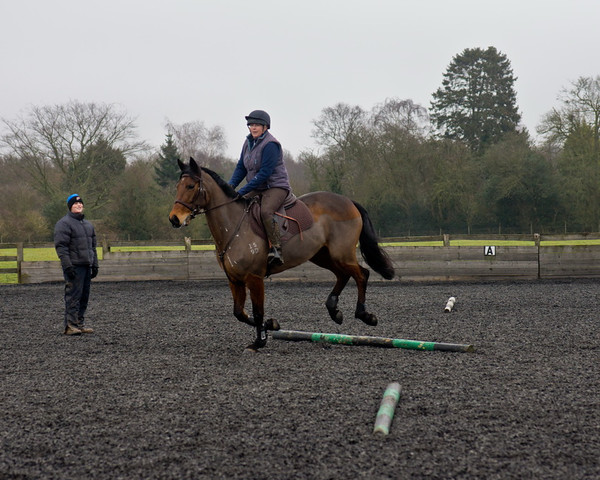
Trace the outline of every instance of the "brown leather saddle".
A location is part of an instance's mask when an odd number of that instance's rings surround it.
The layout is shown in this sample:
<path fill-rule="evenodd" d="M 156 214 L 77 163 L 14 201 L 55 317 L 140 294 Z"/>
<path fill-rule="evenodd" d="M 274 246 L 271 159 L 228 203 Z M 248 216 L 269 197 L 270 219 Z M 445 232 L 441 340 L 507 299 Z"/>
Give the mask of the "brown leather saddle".
<path fill-rule="evenodd" d="M 311 213 L 307 206 L 293 194 L 290 193 L 279 210 L 275 214 L 275 218 L 280 228 L 282 244 L 299 234 L 301 234 L 312 226 L 314 221 Z M 250 210 L 250 222 L 252 230 L 266 241 L 267 237 L 260 215 L 260 201 L 254 202 Z"/>

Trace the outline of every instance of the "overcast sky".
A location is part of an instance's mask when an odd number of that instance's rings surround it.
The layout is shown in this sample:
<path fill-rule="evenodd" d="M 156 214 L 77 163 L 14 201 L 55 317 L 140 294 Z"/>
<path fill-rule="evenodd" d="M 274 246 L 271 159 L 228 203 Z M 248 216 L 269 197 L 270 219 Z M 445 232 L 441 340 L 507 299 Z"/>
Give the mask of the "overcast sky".
<path fill-rule="evenodd" d="M 316 148 L 310 132 L 323 109 L 342 102 L 369 110 L 389 98 L 410 99 L 429 109 L 432 93 L 441 85 L 442 77 L 453 57 L 467 48 L 494 46 L 509 58 L 516 78 L 517 103 L 525 126 L 534 134 L 542 115 L 556 105 L 558 92 L 580 76 L 599 76 L 600 0 L 315 0 L 290 1 L 282 0 L 0 0 L 0 117 L 13 120 L 33 106 L 54 105 L 76 100 L 81 102 L 116 103 L 137 119 L 139 136 L 157 147 L 164 142 L 166 120 L 179 124 L 200 120 L 208 127 L 221 126 L 226 134 L 228 156 L 237 158 L 247 131 L 243 117 L 254 109 L 266 109 L 272 117 L 272 132 L 295 157 L 302 151 Z"/>

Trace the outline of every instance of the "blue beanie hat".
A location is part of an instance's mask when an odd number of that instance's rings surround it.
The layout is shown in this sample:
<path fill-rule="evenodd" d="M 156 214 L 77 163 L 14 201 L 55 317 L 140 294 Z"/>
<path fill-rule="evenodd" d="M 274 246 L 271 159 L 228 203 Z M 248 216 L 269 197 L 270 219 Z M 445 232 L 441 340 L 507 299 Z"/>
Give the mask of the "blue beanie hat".
<path fill-rule="evenodd" d="M 67 199 L 67 206 L 70 211 L 74 203 L 79 202 L 81 202 L 83 205 L 83 201 L 79 194 L 71 194 Z"/>

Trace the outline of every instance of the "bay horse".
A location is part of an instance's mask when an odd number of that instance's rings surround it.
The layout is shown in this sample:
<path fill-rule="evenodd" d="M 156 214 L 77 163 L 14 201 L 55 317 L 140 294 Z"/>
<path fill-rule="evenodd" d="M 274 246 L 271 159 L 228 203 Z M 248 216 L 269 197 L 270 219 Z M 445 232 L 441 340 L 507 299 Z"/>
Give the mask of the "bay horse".
<path fill-rule="evenodd" d="M 243 198 L 226 182 L 214 172 L 198 165 L 191 157 L 188 165 L 178 160 L 181 173 L 176 188 L 176 200 L 168 218 L 174 228 L 186 227 L 197 214 L 204 214 L 215 244 L 218 263 L 225 272 L 233 298 L 234 307 L 233 314 L 240 321 L 256 328 L 256 340 L 246 348 L 255 352 L 266 345 L 267 330 L 279 330 L 279 324 L 274 318 L 264 322 L 265 276 L 279 273 L 309 261 L 334 273 L 336 282 L 325 303 L 330 316 L 338 324 L 343 323 L 343 314 L 338 308 L 339 296 L 351 277 L 355 280 L 359 292 L 354 316 L 372 327 L 377 324 L 376 316 L 366 311 L 365 302 L 369 271 L 357 262 L 356 248 L 358 242 L 365 262 L 385 279 L 391 279 L 395 276 L 394 268 L 386 252 L 379 247 L 377 236 L 366 210 L 360 205 L 344 196 L 328 192 L 314 192 L 299 196 L 297 200 L 305 203 L 313 217 L 313 225 L 300 235 L 294 236 L 282 245 L 284 264 L 270 268 L 267 262 L 268 242 L 251 228 L 250 204 L 254 201 Z M 244 309 L 248 289 L 252 305 L 252 318 Z"/>

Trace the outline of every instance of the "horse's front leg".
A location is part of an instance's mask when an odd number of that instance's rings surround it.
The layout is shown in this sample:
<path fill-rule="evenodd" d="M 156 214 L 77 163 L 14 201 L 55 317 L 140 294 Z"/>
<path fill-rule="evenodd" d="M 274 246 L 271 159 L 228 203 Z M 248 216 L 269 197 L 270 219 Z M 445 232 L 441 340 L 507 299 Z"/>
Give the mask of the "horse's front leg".
<path fill-rule="evenodd" d="M 264 319 L 264 281 L 262 277 L 255 276 L 251 276 L 246 283 L 250 292 L 250 296 L 255 327 L 256 329 L 256 338 L 254 342 L 246 347 L 247 350 L 255 352 L 266 345 L 267 337 L 267 330 L 263 321 Z"/>
<path fill-rule="evenodd" d="M 230 281 L 229 283 L 230 289 L 232 293 L 234 304 L 234 316 L 240 321 L 254 327 L 255 323 L 253 319 L 250 318 L 245 310 L 246 290 L 246 285 L 242 282 L 235 282 Z"/>

